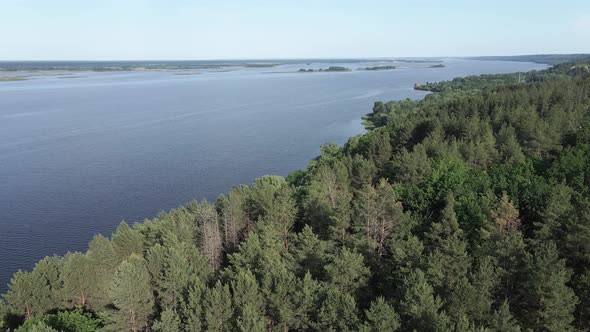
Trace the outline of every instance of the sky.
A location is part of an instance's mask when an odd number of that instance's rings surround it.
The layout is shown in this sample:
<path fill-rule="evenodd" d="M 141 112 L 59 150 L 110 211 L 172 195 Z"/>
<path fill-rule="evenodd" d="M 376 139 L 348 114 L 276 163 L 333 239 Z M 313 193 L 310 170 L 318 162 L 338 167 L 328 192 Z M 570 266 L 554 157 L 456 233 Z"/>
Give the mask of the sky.
<path fill-rule="evenodd" d="M 0 60 L 154 60 L 352 58 L 505 55 L 555 53 L 590 53 L 590 0 L 447 0 L 443 1 L 423 0 L 350 1 L 346 0 L 244 0 L 240 1 L 218 0 L 0 0 Z"/>

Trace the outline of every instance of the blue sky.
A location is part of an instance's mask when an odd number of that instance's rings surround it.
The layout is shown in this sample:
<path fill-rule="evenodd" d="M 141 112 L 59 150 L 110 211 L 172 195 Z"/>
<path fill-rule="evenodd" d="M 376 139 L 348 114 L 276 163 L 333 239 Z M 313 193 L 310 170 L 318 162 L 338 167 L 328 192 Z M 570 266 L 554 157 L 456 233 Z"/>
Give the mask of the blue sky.
<path fill-rule="evenodd" d="M 0 0 L 0 60 L 103 60 L 126 59 L 205 59 L 386 57 L 493 55 L 548 53 L 590 53 L 590 0 L 535 1 L 529 0 L 453 0 L 439 1 L 425 0 L 387 1 L 279 0 L 245 0 L 241 1 L 215 0 Z"/>

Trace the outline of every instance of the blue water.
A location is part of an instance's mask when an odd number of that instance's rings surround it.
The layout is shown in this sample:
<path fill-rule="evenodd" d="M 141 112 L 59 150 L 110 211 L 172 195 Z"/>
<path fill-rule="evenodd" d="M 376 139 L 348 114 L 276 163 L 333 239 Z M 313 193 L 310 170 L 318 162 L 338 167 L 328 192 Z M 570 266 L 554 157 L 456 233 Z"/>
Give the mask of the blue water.
<path fill-rule="evenodd" d="M 289 73 L 300 68 L 326 68 L 331 65 L 341 65 L 352 69 L 380 64 L 368 63 L 289 63 L 271 68 L 232 67 L 223 69 L 131 72 L 55 72 L 9 73 L 4 76 L 31 75 L 30 81 L 0 82 L 0 291 L 18 268 L 29 269 L 44 255 L 63 254 L 69 250 L 84 250 L 95 232 L 109 235 L 122 219 L 133 222 L 152 217 L 159 211 L 173 208 L 194 198 L 211 200 L 234 185 L 250 183 L 254 178 L 266 174 L 284 175 L 307 164 L 308 160 L 318 154 L 320 145 L 328 141 L 344 143 L 349 137 L 363 132 L 360 117 L 371 110 L 374 101 L 423 97 L 425 93 L 412 89 L 415 82 L 436 81 L 472 74 L 510 72 L 543 69 L 544 65 L 528 63 L 461 60 L 445 60 L 446 68 L 425 68 L 426 64 L 398 63 L 401 68 L 391 71 L 359 71 L 324 73 Z"/>

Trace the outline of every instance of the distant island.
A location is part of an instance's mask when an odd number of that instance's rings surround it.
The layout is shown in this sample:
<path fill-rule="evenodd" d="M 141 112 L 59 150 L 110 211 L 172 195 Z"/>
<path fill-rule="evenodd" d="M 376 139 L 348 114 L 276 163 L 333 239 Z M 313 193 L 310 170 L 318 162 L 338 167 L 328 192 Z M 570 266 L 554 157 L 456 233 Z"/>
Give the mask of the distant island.
<path fill-rule="evenodd" d="M 394 61 L 406 63 L 441 63 L 444 61 L 440 60 L 436 60 L 420 59 L 395 59 Z"/>
<path fill-rule="evenodd" d="M 381 66 L 367 67 L 359 70 L 371 71 L 384 70 L 392 70 L 398 68 L 395 66 L 388 65 L 386 66 Z"/>
<path fill-rule="evenodd" d="M 317 69 L 306 69 L 302 68 L 297 71 L 298 72 L 302 73 L 317 72 L 340 72 L 351 71 L 351 69 L 349 68 L 338 66 L 331 66 L 326 69 L 321 69 L 323 68 Z"/>
<path fill-rule="evenodd" d="M 277 66 L 278 65 L 280 65 L 276 63 L 247 63 L 242 65 L 244 66 L 242 67 L 253 68 L 269 68 Z"/>
<path fill-rule="evenodd" d="M 27 78 L 23 76 L 0 76 L 0 82 L 18 81 L 26 80 Z"/>

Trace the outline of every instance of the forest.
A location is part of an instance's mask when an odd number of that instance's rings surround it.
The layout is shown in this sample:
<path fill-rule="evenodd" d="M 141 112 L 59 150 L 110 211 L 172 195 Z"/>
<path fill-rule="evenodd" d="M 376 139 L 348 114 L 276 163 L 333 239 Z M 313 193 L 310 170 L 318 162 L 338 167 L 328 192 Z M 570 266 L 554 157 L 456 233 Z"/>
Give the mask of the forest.
<path fill-rule="evenodd" d="M 16 271 L 0 303 L 1 329 L 8 331 L 351 331 L 586 331 L 590 323 L 590 74 L 588 63 L 581 60 L 537 72 L 470 77 L 423 85 L 432 93 L 422 100 L 378 102 L 364 120 L 369 131 L 340 146 L 330 143 L 321 146 L 321 155 L 287 177 L 264 176 L 219 196 L 214 202 L 194 201 L 133 226 L 123 221 L 111 236 L 96 235 L 86 251 L 42 258 L 31 271 Z"/>

